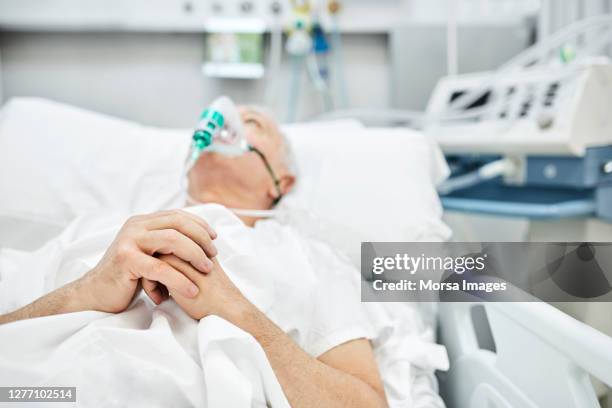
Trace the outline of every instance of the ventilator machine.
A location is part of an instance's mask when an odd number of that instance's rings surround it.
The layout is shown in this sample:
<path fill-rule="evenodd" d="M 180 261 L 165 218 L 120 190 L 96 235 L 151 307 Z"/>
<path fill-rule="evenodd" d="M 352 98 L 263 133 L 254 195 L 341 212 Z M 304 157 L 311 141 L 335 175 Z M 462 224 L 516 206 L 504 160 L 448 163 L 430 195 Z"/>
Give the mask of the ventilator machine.
<path fill-rule="evenodd" d="M 508 74 L 496 80 L 494 74 L 473 74 L 443 78 L 435 89 L 428 107 L 428 113 L 435 116 L 442 114 L 465 94 L 488 84 L 461 109 L 465 116 L 451 117 L 425 126 L 427 133 L 440 143 L 456 173 L 441 189 L 446 209 L 492 214 L 528 216 L 534 218 L 556 218 L 594 215 L 612 221 L 612 209 L 608 204 L 612 196 L 612 123 L 609 110 L 609 102 L 612 98 L 612 65 L 604 61 L 555 69 L 534 68 Z"/>
<path fill-rule="evenodd" d="M 521 53 L 494 72 L 453 75 L 440 79 L 431 96 L 426 113 L 421 120 L 422 129 L 440 144 L 448 159 L 453 175 L 440 189 L 445 209 L 503 216 L 520 216 L 535 219 L 555 219 L 594 216 L 608 221 L 612 220 L 612 124 L 608 101 L 612 100 L 612 62 L 600 53 L 611 41 L 612 16 L 596 16 L 574 23 Z"/>

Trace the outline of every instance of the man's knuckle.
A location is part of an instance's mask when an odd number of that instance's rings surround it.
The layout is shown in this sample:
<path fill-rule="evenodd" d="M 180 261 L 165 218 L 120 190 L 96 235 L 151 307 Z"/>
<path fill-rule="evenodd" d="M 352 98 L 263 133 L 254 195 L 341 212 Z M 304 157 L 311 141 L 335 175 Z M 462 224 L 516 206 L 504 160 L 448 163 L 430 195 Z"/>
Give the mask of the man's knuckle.
<path fill-rule="evenodd" d="M 179 209 L 172 209 L 174 210 L 170 210 L 170 214 L 174 217 L 182 219 L 187 216 L 186 215 L 185 212 Z"/>
<path fill-rule="evenodd" d="M 216 250 L 215 246 L 211 237 L 207 235 L 203 238 L 206 248 L 211 251 L 215 251 Z"/>
<path fill-rule="evenodd" d="M 133 251 L 132 246 L 125 242 L 119 242 L 116 248 L 115 255 L 115 257 L 116 261 L 121 263 L 125 262 L 130 259 L 133 255 Z"/>
<path fill-rule="evenodd" d="M 131 225 L 135 224 L 139 222 L 143 219 L 143 216 L 141 215 L 133 215 L 128 218 L 126 222 L 127 225 Z"/>
<path fill-rule="evenodd" d="M 167 230 L 169 231 L 165 231 L 165 240 L 171 245 L 175 245 L 179 243 L 180 239 L 179 233 L 177 231 L 171 230 Z"/>
<path fill-rule="evenodd" d="M 154 265 L 151 272 L 154 277 L 159 278 L 167 274 L 167 265 L 161 262 L 159 262 Z"/>

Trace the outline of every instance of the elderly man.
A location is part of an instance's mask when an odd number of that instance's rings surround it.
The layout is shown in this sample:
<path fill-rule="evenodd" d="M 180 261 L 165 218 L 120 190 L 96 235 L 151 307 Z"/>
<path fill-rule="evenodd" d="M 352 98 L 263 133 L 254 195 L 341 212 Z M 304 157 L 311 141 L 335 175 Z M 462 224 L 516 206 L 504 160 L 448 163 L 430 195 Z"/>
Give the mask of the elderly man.
<path fill-rule="evenodd" d="M 126 311 L 142 287 L 153 302 L 159 305 L 170 297 L 192 318 L 198 320 L 210 315 L 216 315 L 251 334 L 262 347 L 291 406 L 360 407 L 386 406 L 385 394 L 365 327 L 360 326 L 358 298 L 340 295 L 342 286 L 325 287 L 325 281 L 304 289 L 308 296 L 297 304 L 290 304 L 300 296 L 299 292 L 289 293 L 265 315 L 232 280 L 219 260 L 221 256 L 216 244 L 224 239 L 205 220 L 189 212 L 176 210 L 132 217 L 123 226 L 96 266 L 81 277 L 13 312 L 0 317 L 0 324 L 36 317 L 90 310 L 117 313 Z M 214 153 L 204 153 L 189 174 L 189 197 L 198 203 L 216 203 L 225 207 L 218 211 L 230 212 L 226 209 L 270 209 L 294 185 L 295 177 L 290 170 L 288 148 L 274 120 L 256 109 L 242 108 L 241 113 L 249 144 L 255 149 L 238 157 L 229 157 Z M 295 238 L 296 232 L 270 221 L 260 221 L 253 217 L 242 216 L 239 234 L 246 234 L 260 245 L 266 245 L 265 253 L 255 251 L 267 269 L 279 271 L 278 280 L 294 272 L 308 276 L 315 273 L 313 265 L 307 257 L 294 256 L 287 242 L 303 242 L 304 238 Z M 341 259 L 334 258 L 322 267 L 351 269 Z M 331 251 L 313 243 L 314 256 L 323 253 L 329 261 Z M 268 281 L 260 284 L 276 285 L 275 276 L 270 276 Z M 273 240 L 268 236 L 271 230 L 276 234 Z M 308 318 L 297 316 L 303 311 Z"/>

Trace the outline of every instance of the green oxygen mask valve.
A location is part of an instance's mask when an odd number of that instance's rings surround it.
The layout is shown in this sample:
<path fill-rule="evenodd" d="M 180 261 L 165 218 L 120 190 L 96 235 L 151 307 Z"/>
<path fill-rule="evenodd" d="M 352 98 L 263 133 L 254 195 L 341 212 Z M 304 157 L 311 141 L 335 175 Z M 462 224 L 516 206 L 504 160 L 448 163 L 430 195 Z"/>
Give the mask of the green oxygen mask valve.
<path fill-rule="evenodd" d="M 224 117 L 221 112 L 213 109 L 205 109 L 201 114 L 199 123 L 194 132 L 192 140 L 192 159 L 198 160 L 197 159 L 203 151 L 212 144 L 214 135 L 222 129 L 224 125 Z"/>
<path fill-rule="evenodd" d="M 202 113 L 193 134 L 190 153 L 188 158 L 187 171 L 195 164 L 204 151 L 216 152 L 228 155 L 240 155 L 248 150 L 248 145 L 245 138 L 242 126 L 242 122 L 239 111 L 233 101 L 224 95 L 212 101 L 214 102 L 206 109 Z"/>

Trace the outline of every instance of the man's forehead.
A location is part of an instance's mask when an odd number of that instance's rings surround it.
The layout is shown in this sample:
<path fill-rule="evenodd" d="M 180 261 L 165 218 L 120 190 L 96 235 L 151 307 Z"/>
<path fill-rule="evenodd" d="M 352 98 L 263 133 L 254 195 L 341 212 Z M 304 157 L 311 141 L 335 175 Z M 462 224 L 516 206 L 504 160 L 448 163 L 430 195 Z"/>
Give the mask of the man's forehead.
<path fill-rule="evenodd" d="M 264 129 L 272 136 L 277 137 L 281 139 L 280 131 L 276 122 L 272 115 L 260 109 L 250 106 L 240 106 L 239 109 L 242 116 L 247 116 L 254 117 L 259 120 Z"/>
<path fill-rule="evenodd" d="M 246 105 L 242 105 L 238 107 L 241 114 L 245 115 L 246 114 L 254 115 L 268 119 L 271 116 L 262 110 L 252 106 Z"/>

